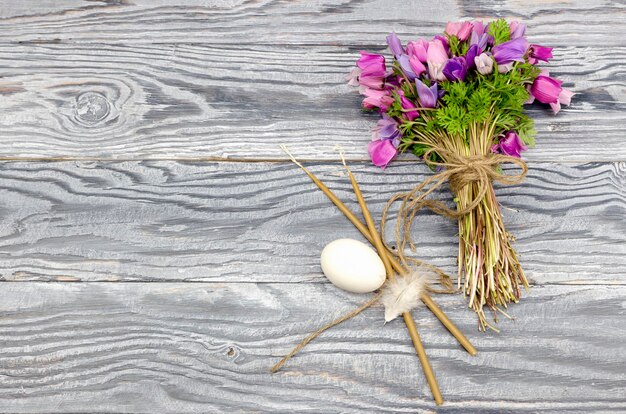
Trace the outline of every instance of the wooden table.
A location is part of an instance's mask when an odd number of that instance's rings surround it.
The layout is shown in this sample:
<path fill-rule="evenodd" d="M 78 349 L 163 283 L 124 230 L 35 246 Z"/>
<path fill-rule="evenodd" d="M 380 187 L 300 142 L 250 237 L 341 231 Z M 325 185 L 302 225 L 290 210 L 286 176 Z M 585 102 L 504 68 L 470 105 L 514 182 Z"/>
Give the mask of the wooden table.
<path fill-rule="evenodd" d="M 453 413 L 486 412 L 624 412 L 626 408 L 626 138 L 625 5 L 604 0 L 562 2 L 520 1 L 269 1 L 202 0 L 188 1 L 4 1 L 0 2 L 0 215 L 0 412 L 175 412 L 422 412 L 436 409 L 404 327 L 398 320 L 383 327 L 381 308 L 372 309 L 323 335 L 273 376 L 267 370 L 306 334 L 364 300 L 363 296 L 344 293 L 326 282 L 317 263 L 321 248 L 336 237 L 361 237 L 278 148 L 283 142 L 355 209 L 350 186 L 332 146 L 341 144 L 376 217 L 390 195 L 427 177 L 429 170 L 409 157 L 382 172 L 369 164 L 365 149 L 375 117 L 360 113 L 358 94 L 343 80 L 360 50 L 383 51 L 386 33 L 394 29 L 403 40 L 437 34 L 447 21 L 463 17 L 523 19 L 532 42 L 556 47 L 550 70 L 578 95 L 558 117 L 537 106 L 529 108 L 537 122 L 538 146 L 526 153 L 530 171 L 525 183 L 514 188 L 498 187 L 497 193 L 533 289 L 509 311 L 516 321 L 500 321 L 501 334 L 477 332 L 475 316 L 460 295 L 438 296 L 437 301 L 480 350 L 477 357 L 469 357 L 428 311 L 414 313 L 447 403 L 436 411 Z M 415 232 L 419 257 L 455 273 L 455 223 L 424 213 Z"/>

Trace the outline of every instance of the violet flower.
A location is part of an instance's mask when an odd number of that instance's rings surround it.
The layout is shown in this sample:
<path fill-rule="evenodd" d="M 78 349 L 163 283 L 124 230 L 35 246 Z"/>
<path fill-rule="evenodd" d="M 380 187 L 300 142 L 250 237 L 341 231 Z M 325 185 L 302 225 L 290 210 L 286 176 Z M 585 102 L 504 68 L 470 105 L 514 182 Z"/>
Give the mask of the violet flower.
<path fill-rule="evenodd" d="M 510 28 L 510 38 L 512 39 L 516 39 L 524 36 L 525 34 L 526 29 L 526 25 L 517 21 L 512 21 L 509 26 Z"/>
<path fill-rule="evenodd" d="M 487 46 L 488 45 L 492 45 L 494 40 L 492 36 L 486 33 L 479 35 L 475 32 L 472 32 L 470 40 L 470 44 L 471 46 L 476 45 L 478 45 L 481 51 L 484 51 Z"/>
<path fill-rule="evenodd" d="M 513 131 L 508 131 L 504 137 L 500 139 L 498 143 L 493 145 L 491 149 L 493 153 L 502 154 L 519 158 L 521 157 L 521 152 L 527 150 L 527 148 L 517 134 Z"/>
<path fill-rule="evenodd" d="M 494 46 L 492 52 L 495 60 L 499 65 L 506 64 L 516 61 L 520 62 L 524 62 L 524 56 L 529 46 L 527 40 L 523 37 L 521 37 L 516 39 Z"/>
<path fill-rule="evenodd" d="M 411 64 L 410 63 L 410 59 L 408 55 L 406 54 L 402 54 L 396 58 L 402 70 L 406 76 L 411 82 L 413 80 L 419 75 L 414 72 Z"/>
<path fill-rule="evenodd" d="M 446 78 L 442 71 L 445 65 L 448 60 L 448 55 L 441 40 L 437 39 L 431 40 L 428 45 L 427 58 L 427 63 L 430 76 L 432 80 L 442 81 L 447 79 Z"/>
<path fill-rule="evenodd" d="M 385 168 L 398 153 L 398 151 L 391 140 L 376 140 L 370 142 L 368 146 L 368 151 L 372 161 L 374 165 L 379 166 L 377 167 Z"/>
<path fill-rule="evenodd" d="M 546 47 L 534 44 L 530 44 L 530 51 L 528 61 L 533 65 L 540 61 L 548 62 L 553 57 L 552 52 L 553 48 L 549 47 Z"/>
<path fill-rule="evenodd" d="M 448 35 L 455 36 L 461 41 L 465 41 L 469 36 L 473 28 L 472 23 L 465 21 L 467 22 L 448 22 L 446 26 L 445 31 Z"/>
<path fill-rule="evenodd" d="M 420 103 L 422 107 L 427 108 L 436 108 L 438 100 L 438 86 L 434 81 L 430 87 L 427 86 L 417 78 L 415 82 Z"/>
<path fill-rule="evenodd" d="M 420 62 L 425 63 L 427 62 L 427 58 L 428 42 L 422 39 L 418 39 L 420 40 L 408 42 L 406 50 L 410 57 L 416 57 Z"/>
<path fill-rule="evenodd" d="M 466 61 L 464 57 L 456 57 L 449 59 L 443 70 L 443 73 L 448 80 L 453 81 L 462 81 L 466 78 L 468 68 Z"/>
<path fill-rule="evenodd" d="M 386 39 L 389 47 L 391 51 L 397 59 L 400 55 L 405 54 L 404 48 L 403 48 L 400 40 L 397 35 L 393 32 L 386 37 Z"/>
<path fill-rule="evenodd" d="M 548 71 L 543 70 L 539 76 L 535 79 L 533 83 L 529 88 L 530 98 L 526 103 L 531 103 L 536 99 L 540 102 L 547 104 L 549 104 L 555 114 L 559 112 L 562 104 L 569 106 L 574 93 L 566 89 L 562 88 L 562 81 L 550 77 Z"/>
<path fill-rule="evenodd" d="M 480 74 L 485 75 L 490 74 L 493 70 L 493 60 L 491 56 L 486 53 L 483 53 L 473 59 L 476 66 L 477 70 Z"/>
<path fill-rule="evenodd" d="M 376 127 L 371 131 L 373 132 L 372 136 L 373 140 L 388 140 L 397 141 L 399 145 L 399 139 L 401 135 L 400 131 L 398 128 L 398 124 L 393 118 L 389 117 L 386 113 L 382 113 L 382 118 L 378 121 Z"/>

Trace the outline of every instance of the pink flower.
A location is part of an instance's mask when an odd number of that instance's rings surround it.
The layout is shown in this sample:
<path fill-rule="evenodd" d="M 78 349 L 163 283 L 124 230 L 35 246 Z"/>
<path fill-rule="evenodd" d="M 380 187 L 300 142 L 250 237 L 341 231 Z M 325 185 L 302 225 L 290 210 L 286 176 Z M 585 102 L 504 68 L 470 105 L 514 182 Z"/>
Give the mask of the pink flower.
<path fill-rule="evenodd" d="M 445 31 L 448 35 L 453 35 L 457 37 L 461 41 L 465 41 L 469 36 L 474 26 L 469 22 L 448 22 L 446 26 Z"/>
<path fill-rule="evenodd" d="M 352 86 L 359 86 L 359 80 L 358 80 L 361 73 L 361 69 L 357 67 L 356 67 L 352 69 L 350 73 L 345 76 L 346 80 L 348 80 L 348 84 Z"/>
<path fill-rule="evenodd" d="M 380 108 L 386 110 L 394 101 L 390 94 L 390 90 L 381 90 L 369 88 L 361 86 L 360 90 L 361 94 L 365 96 L 365 98 L 362 103 L 362 105 L 365 109 L 369 109 Z"/>
<path fill-rule="evenodd" d="M 442 81 L 446 80 L 443 70 L 448 60 L 448 56 L 443 44 L 439 39 L 434 39 L 428 43 L 427 61 L 429 72 L 431 79 L 435 80 Z"/>
<path fill-rule="evenodd" d="M 425 72 L 426 68 L 422 62 L 415 56 L 410 56 L 409 61 L 410 65 L 413 70 L 414 73 L 418 76 Z"/>
<path fill-rule="evenodd" d="M 368 151 L 372 161 L 374 165 L 379 166 L 377 167 L 385 168 L 398 153 L 397 149 L 394 145 L 391 140 L 376 140 L 370 142 L 368 146 Z"/>
<path fill-rule="evenodd" d="M 478 36 L 479 36 L 483 35 L 486 31 L 486 27 L 482 21 L 472 21 L 471 24 L 473 28 L 472 33 L 474 33 Z"/>
<path fill-rule="evenodd" d="M 540 61 L 548 62 L 553 56 L 552 53 L 553 48 L 549 47 L 546 47 L 534 44 L 530 44 L 530 51 L 528 61 L 533 65 Z"/>
<path fill-rule="evenodd" d="M 561 87 L 563 82 L 557 79 L 550 77 L 547 71 L 543 70 L 539 76 L 535 80 L 529 89 L 530 97 L 527 103 L 531 103 L 536 99 L 540 102 L 550 105 L 555 114 L 559 112 L 561 108 L 561 103 L 568 106 L 570 105 L 571 99 L 574 93 Z"/>
<path fill-rule="evenodd" d="M 510 39 L 516 39 L 524 36 L 526 29 L 526 25 L 517 21 L 513 21 L 509 24 L 511 36 L 510 34 Z"/>
<path fill-rule="evenodd" d="M 412 41 L 407 44 L 407 54 L 412 57 L 416 57 L 420 62 L 425 63 L 427 62 L 427 58 L 428 42 L 422 39 L 416 41 Z"/>
<path fill-rule="evenodd" d="M 522 141 L 517 134 L 513 131 L 508 131 L 504 137 L 500 139 L 498 143 L 493 145 L 491 149 L 493 153 L 503 154 L 519 158 L 521 157 L 521 152 L 528 149 L 528 147 L 524 145 Z"/>

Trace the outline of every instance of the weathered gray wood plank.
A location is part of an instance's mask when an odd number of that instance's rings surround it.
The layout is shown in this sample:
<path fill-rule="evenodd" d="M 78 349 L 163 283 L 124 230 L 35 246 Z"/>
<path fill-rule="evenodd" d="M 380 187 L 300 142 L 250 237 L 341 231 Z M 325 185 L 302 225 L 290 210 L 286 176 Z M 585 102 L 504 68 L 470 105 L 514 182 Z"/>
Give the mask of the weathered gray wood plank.
<path fill-rule="evenodd" d="M 285 2 L 266 0 L 251 2 L 235 0 L 156 1 L 152 0 L 118 1 L 56 1 L 19 2 L 4 0 L 0 3 L 0 42 L 97 42 L 102 41 L 132 44 L 162 42 L 211 42 L 235 44 L 248 43 L 355 44 L 377 44 L 382 34 L 394 30 L 402 35 L 432 36 L 441 31 L 445 22 L 463 17 L 490 19 L 494 17 L 519 18 L 531 26 L 534 41 L 559 45 L 623 45 L 625 8 L 622 3 L 608 0 L 577 0 L 565 2 L 546 2 L 541 0 L 521 1 L 511 0 L 494 3 L 490 1 L 439 1 L 435 4 L 425 1 L 399 0 L 392 3 L 382 0 L 353 1 L 321 0 L 302 0 Z"/>
<path fill-rule="evenodd" d="M 0 158 L 37 157 L 118 159 L 177 158 L 197 159 L 214 157 L 240 159 L 250 158 L 285 159 L 278 144 L 291 144 L 297 153 L 312 159 L 335 159 L 334 144 L 341 143 L 349 159 L 367 159 L 366 146 L 377 117 L 360 113 L 360 97 L 355 89 L 347 85 L 344 76 L 355 63 L 359 47 L 331 46 L 294 47 L 285 46 L 151 45 L 0 45 L 0 123 L 4 126 L 0 132 Z M 626 161 L 626 148 L 623 144 L 623 126 L 626 122 L 626 80 L 620 70 L 626 60 L 626 47 L 585 48 L 570 46 L 556 50 L 551 70 L 577 92 L 572 107 L 555 117 L 549 109 L 538 105 L 530 108 L 537 121 L 538 146 L 525 154 L 531 161 Z M 385 38 L 381 35 L 375 50 L 382 50 Z"/>
<path fill-rule="evenodd" d="M 375 308 L 321 336 L 277 374 L 268 374 L 268 368 L 310 331 L 364 300 L 364 296 L 347 294 L 329 285 L 162 283 L 157 284 L 67 283 L 0 283 L 0 404 L 2 412 L 336 412 L 413 412 L 435 408 L 402 322 L 397 320 L 383 327 L 382 309 Z M 551 286 L 534 288 L 530 297 L 510 309 L 517 321 L 502 321 L 503 334 L 479 334 L 475 329 L 475 317 L 457 294 L 437 298 L 446 312 L 465 331 L 480 351 L 477 357 L 467 355 L 425 310 L 413 312 L 446 401 L 439 413 L 568 412 L 617 412 L 626 410 L 626 375 L 622 367 L 626 356 L 626 316 L 622 305 L 626 297 L 626 287 Z"/>
<path fill-rule="evenodd" d="M 138 162 L 0 162 L 0 274 L 4 280 L 29 280 L 142 281 L 159 280 L 241 282 L 324 282 L 319 267 L 319 253 L 325 244 L 339 237 L 362 237 L 295 165 L 280 163 L 184 163 L 169 161 Z M 517 237 L 517 246 L 529 278 L 535 283 L 626 283 L 626 163 L 574 165 L 531 163 L 529 177 L 521 186 L 497 189 L 509 230 Z M 367 163 L 351 164 L 376 218 L 390 196 L 423 180 L 430 172 L 421 164 L 398 163 L 383 171 Z M 456 256 L 456 224 L 426 212 L 413 229 L 419 245 L 418 255 L 454 273 Z M 351 188 L 340 163 L 310 165 L 313 171 L 358 212 Z M 437 196 L 452 199 L 447 189 Z"/>

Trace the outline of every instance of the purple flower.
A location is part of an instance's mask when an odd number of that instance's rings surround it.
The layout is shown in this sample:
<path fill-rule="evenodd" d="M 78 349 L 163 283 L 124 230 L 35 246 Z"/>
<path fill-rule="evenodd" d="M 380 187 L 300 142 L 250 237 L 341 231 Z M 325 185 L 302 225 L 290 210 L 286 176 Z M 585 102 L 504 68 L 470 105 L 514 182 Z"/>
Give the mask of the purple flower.
<path fill-rule="evenodd" d="M 391 51 L 397 59 L 400 55 L 405 54 L 404 48 L 403 48 L 400 40 L 397 35 L 393 32 L 386 37 L 386 39 L 389 47 Z"/>
<path fill-rule="evenodd" d="M 510 63 L 515 61 L 524 62 L 524 55 L 528 48 L 528 43 L 524 36 L 498 45 L 492 48 L 492 52 L 495 60 L 499 65 Z"/>
<path fill-rule="evenodd" d="M 449 81 L 463 81 L 467 74 L 467 66 L 466 61 L 464 57 L 456 57 L 449 59 L 444 68 L 443 73 Z"/>
<path fill-rule="evenodd" d="M 548 71 L 542 71 L 540 75 L 533 82 L 529 89 L 530 97 L 527 103 L 531 103 L 536 99 L 541 102 L 550 105 L 555 114 L 559 112 L 561 108 L 561 103 L 568 106 L 570 105 L 571 99 L 574 93 L 561 87 L 562 81 L 550 77 Z"/>
<path fill-rule="evenodd" d="M 524 36 L 526 29 L 526 25 L 517 21 L 512 21 L 509 26 L 511 35 L 510 36 L 511 39 L 516 39 Z"/>
<path fill-rule="evenodd" d="M 430 87 L 427 86 L 418 79 L 417 78 L 415 82 L 416 86 L 418 95 L 421 106 L 425 108 L 434 108 L 437 106 L 438 96 L 438 85 L 434 81 Z"/>
<path fill-rule="evenodd" d="M 465 56 L 466 66 L 467 64 L 467 69 L 469 70 L 475 67 L 475 57 L 479 55 L 481 51 L 478 45 L 474 45 L 470 46 Z"/>
<path fill-rule="evenodd" d="M 493 153 L 502 154 L 519 158 L 521 157 L 521 152 L 528 149 L 527 148 L 517 134 L 513 131 L 508 131 L 504 137 L 500 139 L 498 143 L 493 145 L 491 149 Z"/>
<path fill-rule="evenodd" d="M 377 167 L 385 168 L 398 153 L 398 151 L 391 140 L 376 140 L 370 142 L 368 146 L 368 151 L 372 161 L 374 165 L 379 166 Z"/>
<path fill-rule="evenodd" d="M 552 52 L 553 49 L 550 47 L 546 47 L 534 44 L 531 44 L 530 47 L 529 59 L 529 63 L 533 64 L 533 65 L 537 63 L 537 61 L 542 61 L 547 62 L 553 57 Z"/>
<path fill-rule="evenodd" d="M 445 33 L 451 36 L 455 36 L 461 41 L 465 41 L 469 36 L 473 28 L 472 24 L 469 22 L 448 22 L 445 29 Z"/>
<path fill-rule="evenodd" d="M 480 74 L 485 75 L 490 74 L 493 70 L 493 60 L 491 56 L 486 53 L 483 53 L 475 57 L 474 62 L 476 66 L 477 70 Z"/>

